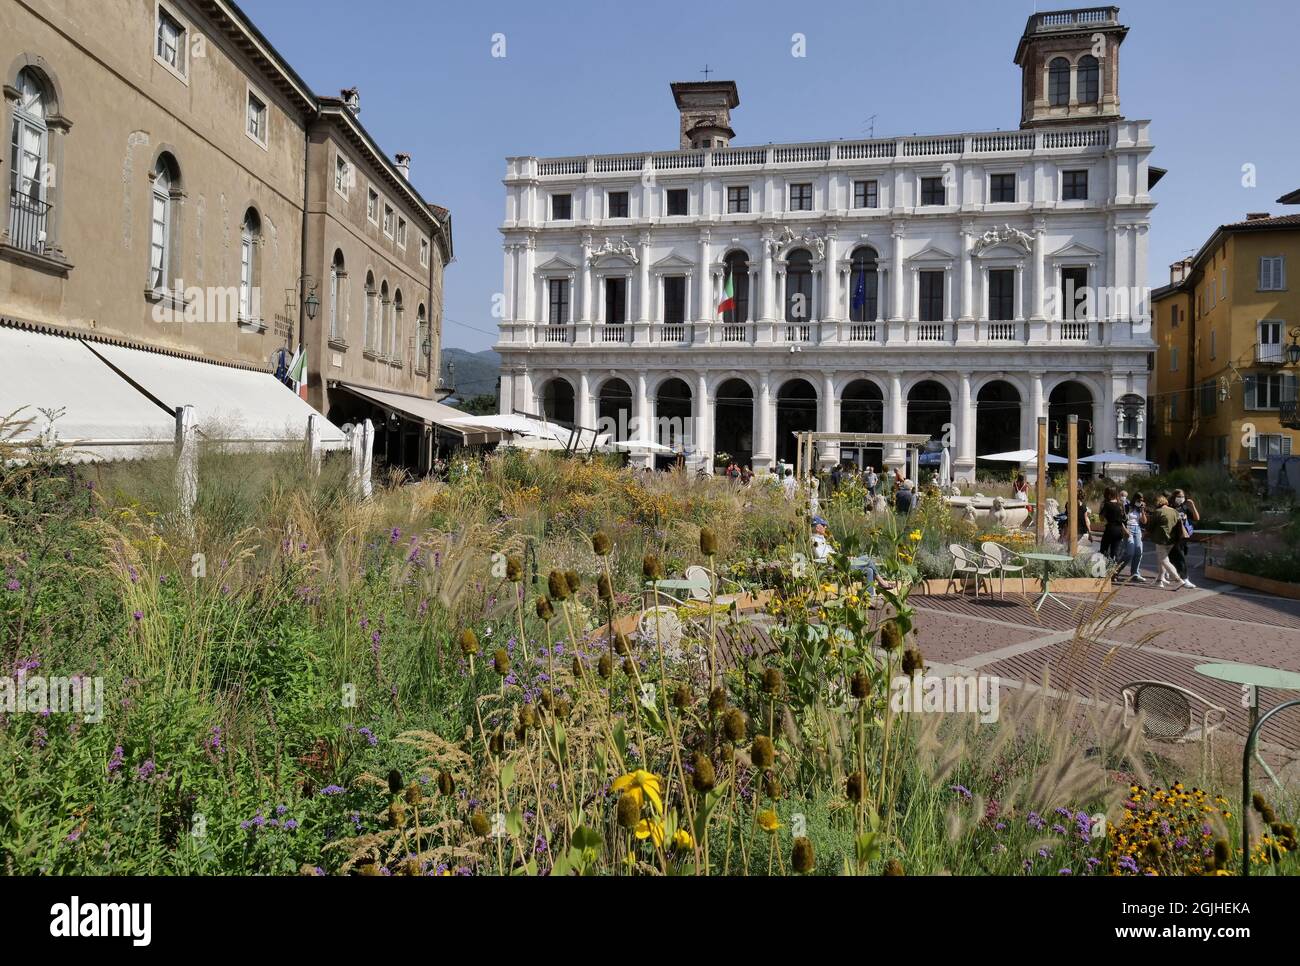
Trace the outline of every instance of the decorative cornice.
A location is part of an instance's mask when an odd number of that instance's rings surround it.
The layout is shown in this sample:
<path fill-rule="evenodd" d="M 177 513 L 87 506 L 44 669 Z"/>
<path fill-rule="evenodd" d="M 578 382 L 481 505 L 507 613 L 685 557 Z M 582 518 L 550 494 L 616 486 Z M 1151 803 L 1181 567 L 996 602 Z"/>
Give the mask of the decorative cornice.
<path fill-rule="evenodd" d="M 1033 240 L 1027 233 L 1008 224 L 999 227 L 995 227 L 984 232 L 974 241 L 973 250 L 974 254 L 979 255 L 988 249 L 1001 245 L 1007 245 L 1021 249 L 1027 254 L 1032 250 Z"/>

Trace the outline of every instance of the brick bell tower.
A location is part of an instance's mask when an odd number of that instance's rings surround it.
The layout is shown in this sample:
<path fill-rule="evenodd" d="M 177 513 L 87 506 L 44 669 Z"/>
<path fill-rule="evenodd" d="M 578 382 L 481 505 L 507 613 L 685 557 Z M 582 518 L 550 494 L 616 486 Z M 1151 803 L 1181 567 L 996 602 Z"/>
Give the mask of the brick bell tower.
<path fill-rule="evenodd" d="M 1016 50 L 1014 61 L 1022 70 L 1022 128 L 1065 123 L 1116 119 L 1120 117 L 1119 82 L 1119 48 L 1129 29 L 1119 22 L 1119 7 L 1110 6 L 1042 12 L 1030 16 Z"/>
<path fill-rule="evenodd" d="M 706 81 L 702 82 L 675 82 L 670 85 L 680 116 L 680 149 L 726 148 L 736 133 L 730 128 L 730 111 L 739 105 L 738 89 L 734 81 Z"/>

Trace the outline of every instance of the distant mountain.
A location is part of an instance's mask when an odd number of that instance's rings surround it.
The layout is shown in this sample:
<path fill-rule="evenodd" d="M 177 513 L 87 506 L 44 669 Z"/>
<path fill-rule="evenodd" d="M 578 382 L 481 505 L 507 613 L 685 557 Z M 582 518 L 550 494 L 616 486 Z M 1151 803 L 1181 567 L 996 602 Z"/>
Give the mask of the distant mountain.
<path fill-rule="evenodd" d="M 455 397 L 463 399 L 482 394 L 496 395 L 500 358 L 495 351 L 488 349 L 477 352 L 456 348 L 444 347 L 442 351 L 443 378 L 448 380 L 447 363 L 451 362 L 455 364 L 454 379 Z"/>

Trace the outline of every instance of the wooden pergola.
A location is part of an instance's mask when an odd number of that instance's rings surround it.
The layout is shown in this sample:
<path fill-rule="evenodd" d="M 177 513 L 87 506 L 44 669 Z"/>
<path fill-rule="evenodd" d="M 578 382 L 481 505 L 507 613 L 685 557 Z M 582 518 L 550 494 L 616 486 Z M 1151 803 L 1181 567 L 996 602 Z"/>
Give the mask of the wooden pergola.
<path fill-rule="evenodd" d="M 814 464 L 816 443 L 853 443 L 886 446 L 904 446 L 908 451 L 907 464 L 910 469 L 910 478 L 916 481 L 919 470 L 919 454 L 924 445 L 930 442 L 933 437 L 924 434 L 850 433 L 834 432 L 796 431 L 797 446 L 796 465 L 796 478 L 802 482 L 811 474 Z"/>

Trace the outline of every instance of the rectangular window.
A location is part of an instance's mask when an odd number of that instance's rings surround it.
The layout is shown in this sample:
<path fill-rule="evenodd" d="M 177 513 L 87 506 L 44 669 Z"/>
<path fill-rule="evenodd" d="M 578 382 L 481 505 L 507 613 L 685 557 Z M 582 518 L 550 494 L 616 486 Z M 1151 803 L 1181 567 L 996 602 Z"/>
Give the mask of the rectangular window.
<path fill-rule="evenodd" d="M 429 267 L 430 245 L 429 240 L 421 237 L 420 244 L 420 263 L 422 267 Z"/>
<path fill-rule="evenodd" d="M 800 184 L 790 184 L 789 189 L 789 211 L 813 211 L 813 187 L 811 183 L 802 183 Z"/>
<path fill-rule="evenodd" d="M 397 228 L 396 239 L 399 247 L 405 248 L 407 241 L 407 225 L 404 219 L 399 216 L 397 222 Z"/>
<path fill-rule="evenodd" d="M 750 209 L 750 194 L 748 186 L 728 186 L 727 191 L 727 213 L 748 213 Z"/>
<path fill-rule="evenodd" d="M 942 177 L 923 177 L 921 181 L 921 206 L 946 205 L 946 188 Z"/>
<path fill-rule="evenodd" d="M 605 324 L 623 324 L 626 320 L 626 309 L 627 279 L 623 277 L 607 277 L 605 281 Z"/>
<path fill-rule="evenodd" d="M 663 280 L 664 304 L 664 322 L 670 324 L 681 324 L 685 322 L 686 307 L 686 276 L 666 276 Z"/>
<path fill-rule="evenodd" d="M 1172 346 L 1169 351 L 1170 361 L 1170 372 L 1178 372 L 1178 346 Z"/>
<path fill-rule="evenodd" d="M 549 305 L 548 324 L 557 325 L 567 324 L 569 320 L 569 279 L 550 279 L 549 284 Z"/>
<path fill-rule="evenodd" d="M 1200 395 L 1199 407 L 1202 418 L 1212 417 L 1217 412 L 1218 396 L 1218 387 L 1216 381 L 1212 379 L 1201 384 Z"/>
<path fill-rule="evenodd" d="M 378 193 L 372 188 L 369 188 L 367 198 L 367 216 L 369 221 L 378 225 L 379 219 L 379 209 L 380 201 Z"/>
<path fill-rule="evenodd" d="M 551 216 L 552 220 L 572 220 L 572 198 L 571 194 L 556 194 L 551 197 Z"/>
<path fill-rule="evenodd" d="M 629 194 L 625 191 L 608 192 L 607 201 L 607 218 L 629 218 Z"/>
<path fill-rule="evenodd" d="M 247 95 L 246 131 L 249 137 L 260 144 L 265 145 L 267 140 L 267 106 L 263 100 L 250 90 Z"/>
<path fill-rule="evenodd" d="M 169 230 L 169 200 L 163 195 L 155 193 L 152 200 L 151 245 L 151 287 L 155 289 L 165 288 L 168 282 L 167 271 L 168 234 Z"/>
<path fill-rule="evenodd" d="M 1217 344 L 1216 331 L 1212 329 L 1210 332 L 1209 345 L 1209 357 L 1212 361 L 1217 358 Z"/>
<path fill-rule="evenodd" d="M 1013 172 L 990 175 L 990 203 L 1012 203 L 1016 201 L 1016 176 Z"/>
<path fill-rule="evenodd" d="M 394 234 L 394 220 L 395 214 L 393 208 L 385 203 L 383 213 L 383 231 L 386 236 L 392 238 Z"/>
<path fill-rule="evenodd" d="M 1292 439 L 1289 435 L 1277 434 L 1260 434 L 1255 436 L 1254 442 L 1251 448 L 1250 457 L 1252 461 L 1266 461 L 1272 456 L 1290 456 Z"/>
<path fill-rule="evenodd" d="M 1015 318 L 1014 298 L 1015 290 L 1015 271 L 1011 269 L 995 269 L 988 272 L 989 294 L 988 319 L 992 321 L 1009 321 Z"/>
<path fill-rule="evenodd" d="M 1177 414 L 1178 410 L 1177 405 L 1177 396 L 1169 398 L 1167 411 L 1169 420 L 1174 422 L 1178 418 Z"/>
<path fill-rule="evenodd" d="M 1280 364 L 1283 360 L 1282 329 L 1282 322 L 1271 320 L 1262 320 L 1258 323 L 1257 348 L 1257 361 Z"/>
<path fill-rule="evenodd" d="M 1263 291 L 1276 291 L 1285 289 L 1285 261 L 1284 256 L 1264 256 L 1260 258 L 1259 271 L 1259 283 L 1258 290 Z"/>
<path fill-rule="evenodd" d="M 944 319 L 944 295 L 945 271 L 926 270 L 918 272 L 919 300 L 919 322 L 941 321 Z"/>
<path fill-rule="evenodd" d="M 1061 269 L 1062 305 L 1062 320 L 1082 321 L 1088 319 L 1091 314 L 1088 286 L 1088 269 L 1083 267 L 1071 267 Z"/>
<path fill-rule="evenodd" d="M 1282 402 L 1294 402 L 1296 398 L 1296 376 L 1282 373 L 1270 373 L 1268 374 L 1249 374 L 1245 376 L 1245 408 L 1250 409 L 1278 409 Z"/>
<path fill-rule="evenodd" d="M 1062 172 L 1062 201 L 1088 200 L 1088 170 L 1069 170 Z"/>
<path fill-rule="evenodd" d="M 669 189 L 666 193 L 666 209 L 665 214 L 669 216 L 683 216 L 689 214 L 689 193 L 687 189 Z"/>
<path fill-rule="evenodd" d="M 159 5 L 157 13 L 156 48 L 156 58 L 184 78 L 187 68 L 187 45 L 186 30 L 177 19 Z"/>
<path fill-rule="evenodd" d="M 350 166 L 346 159 L 340 155 L 336 155 L 335 185 L 335 189 L 340 195 L 347 196 L 351 181 Z"/>
<path fill-rule="evenodd" d="M 1175 304 L 1170 306 L 1170 318 L 1172 327 L 1177 328 L 1180 323 L 1180 311 L 1179 306 Z"/>
<path fill-rule="evenodd" d="M 854 193 L 853 208 L 878 208 L 878 183 L 874 180 L 854 181 Z"/>

